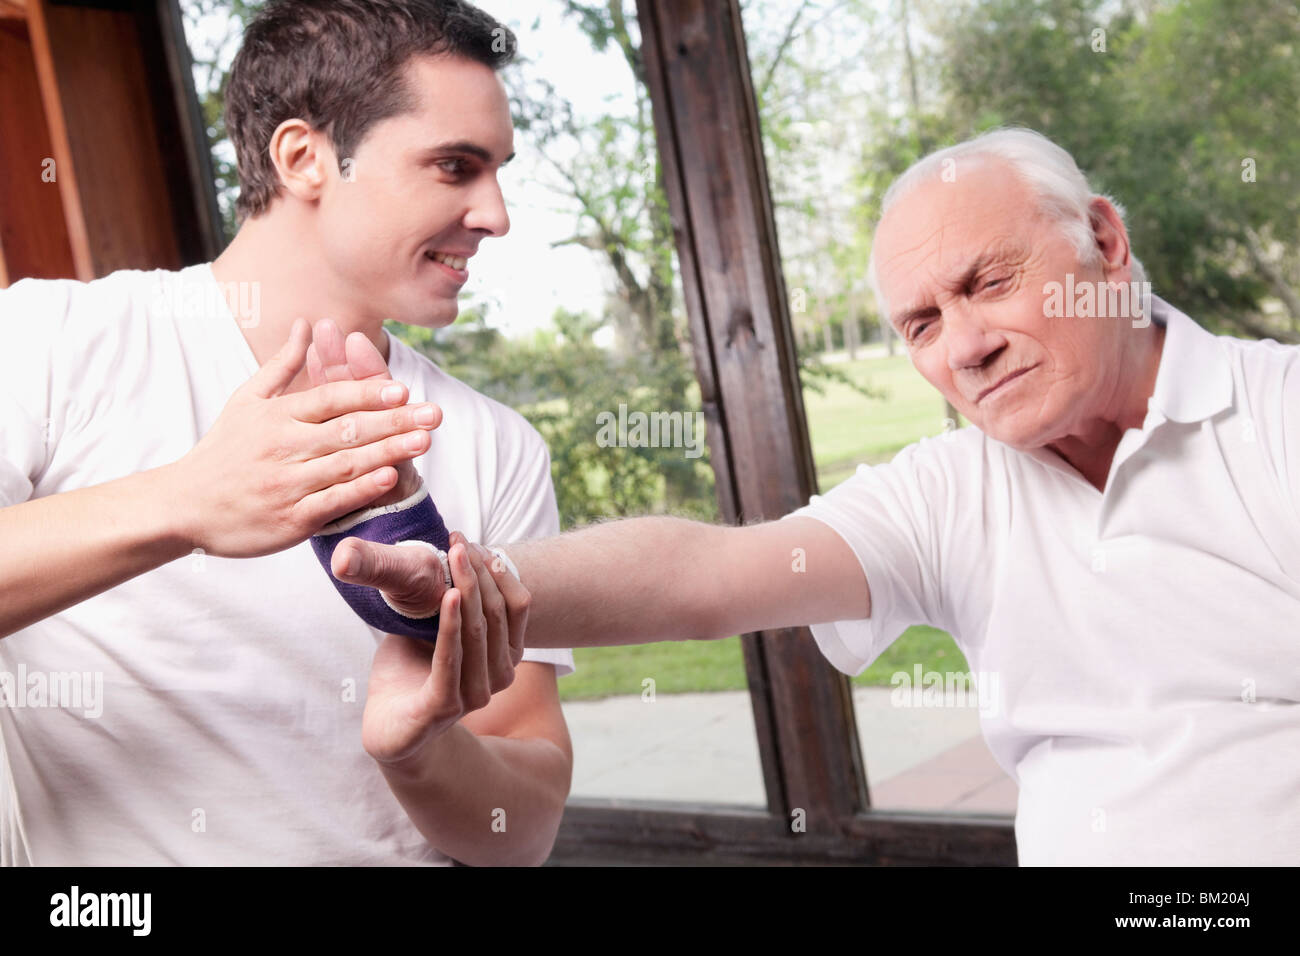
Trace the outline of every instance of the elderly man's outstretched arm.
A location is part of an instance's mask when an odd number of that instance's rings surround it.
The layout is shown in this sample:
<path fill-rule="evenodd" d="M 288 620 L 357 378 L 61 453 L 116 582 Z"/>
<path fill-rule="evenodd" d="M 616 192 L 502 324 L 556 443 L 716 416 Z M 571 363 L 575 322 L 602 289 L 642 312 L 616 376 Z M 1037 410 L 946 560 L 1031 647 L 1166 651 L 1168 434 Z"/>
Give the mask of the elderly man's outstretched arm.
<path fill-rule="evenodd" d="M 555 538 L 521 543 L 507 549 L 532 597 L 527 642 L 536 646 L 632 644 L 679 639 L 714 639 L 759 630 L 871 616 L 870 593 L 860 563 L 844 540 L 830 527 L 814 518 L 798 517 L 744 527 L 717 526 L 670 517 L 647 517 L 605 523 Z"/>
<path fill-rule="evenodd" d="M 685 639 L 714 639 L 757 630 L 871 616 L 870 592 L 862 567 L 845 541 L 832 528 L 813 518 L 797 517 L 745 527 L 719 526 L 677 518 L 656 516 L 606 522 L 553 538 L 516 543 L 504 549 L 530 595 L 526 641 L 529 647 L 559 647 L 621 645 Z M 343 580 L 409 594 L 408 581 L 428 580 L 427 553 L 351 539 L 336 551 L 333 572 Z M 504 562 L 476 544 L 475 551 L 499 582 L 512 573 Z M 431 608 L 442 595 L 436 589 L 428 595 Z"/>

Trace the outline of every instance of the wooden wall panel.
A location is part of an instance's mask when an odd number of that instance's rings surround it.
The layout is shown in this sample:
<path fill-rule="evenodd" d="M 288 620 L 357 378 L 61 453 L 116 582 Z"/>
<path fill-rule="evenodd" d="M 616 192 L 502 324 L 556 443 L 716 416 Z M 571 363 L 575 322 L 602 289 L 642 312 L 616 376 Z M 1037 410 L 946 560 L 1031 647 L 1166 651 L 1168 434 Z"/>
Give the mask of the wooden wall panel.
<path fill-rule="evenodd" d="M 93 275 L 101 276 L 122 268 L 180 268 L 183 264 L 175 231 L 176 218 L 168 188 L 146 69 L 160 69 L 162 64 L 146 60 L 134 12 L 42 3 L 50 53 L 84 220 Z"/>
<path fill-rule="evenodd" d="M 53 278 L 75 275 L 75 266 L 66 226 L 64 206 L 57 181 L 45 181 L 46 161 L 54 157 L 28 30 L 22 19 L 4 19 L 0 21 L 0 287 L 26 277 Z"/>

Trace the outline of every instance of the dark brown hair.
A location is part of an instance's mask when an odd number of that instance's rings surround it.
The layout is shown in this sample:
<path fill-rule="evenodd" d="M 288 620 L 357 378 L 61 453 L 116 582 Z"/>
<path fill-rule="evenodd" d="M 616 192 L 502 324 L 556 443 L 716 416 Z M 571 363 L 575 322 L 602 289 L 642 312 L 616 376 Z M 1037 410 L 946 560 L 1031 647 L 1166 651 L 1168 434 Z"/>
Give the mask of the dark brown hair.
<path fill-rule="evenodd" d="M 230 70 L 226 94 L 226 128 L 235 150 L 241 188 L 236 207 L 240 220 L 263 213 L 283 187 L 268 152 L 272 135 L 282 122 L 298 117 L 330 138 L 340 163 L 354 153 L 373 124 L 416 108 L 412 93 L 403 81 L 403 71 L 412 55 L 458 55 L 500 70 L 514 59 L 517 47 L 515 35 L 487 14 L 463 0 L 269 0 L 247 26 L 241 47 Z"/>

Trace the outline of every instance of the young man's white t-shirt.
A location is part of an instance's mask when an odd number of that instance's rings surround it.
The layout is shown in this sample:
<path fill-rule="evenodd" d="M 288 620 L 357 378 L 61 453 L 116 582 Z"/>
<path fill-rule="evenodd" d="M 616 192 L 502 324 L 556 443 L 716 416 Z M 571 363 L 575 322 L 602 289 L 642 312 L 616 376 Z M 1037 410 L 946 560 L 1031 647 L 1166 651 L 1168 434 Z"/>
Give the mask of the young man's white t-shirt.
<path fill-rule="evenodd" d="M 196 553 L 137 577 L 0 641 L 0 863 L 47 865 L 164 864 L 448 864 L 415 829 L 360 742 L 370 663 L 381 635 L 350 612 L 305 542 L 277 554 L 243 561 Z M 25 280 L 0 293 L 0 507 L 90 486 L 177 461 L 212 427 L 231 395 L 259 366 L 207 263 L 175 272 L 121 271 L 91 283 Z M 553 535 L 560 531 L 547 450 L 539 434 L 516 412 L 473 391 L 391 336 L 391 375 L 409 386 L 411 402 L 434 401 L 445 411 L 428 452 L 415 461 L 448 527 L 488 545 Z M 574 668 L 570 650 L 528 650 L 525 660 L 553 663 L 561 676 Z"/>

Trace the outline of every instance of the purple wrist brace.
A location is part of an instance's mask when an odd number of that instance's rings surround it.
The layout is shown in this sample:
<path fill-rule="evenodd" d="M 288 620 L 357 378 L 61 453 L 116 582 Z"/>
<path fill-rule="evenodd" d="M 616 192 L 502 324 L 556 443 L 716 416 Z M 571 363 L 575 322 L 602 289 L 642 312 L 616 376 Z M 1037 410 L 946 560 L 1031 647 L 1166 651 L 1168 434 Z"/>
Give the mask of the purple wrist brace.
<path fill-rule="evenodd" d="M 389 545 L 411 542 L 430 546 L 437 551 L 445 574 L 449 578 L 446 554 L 449 547 L 449 534 L 426 488 L 421 487 L 420 491 L 400 502 L 354 513 L 326 526 L 319 534 L 311 538 L 312 548 L 340 594 L 357 615 L 368 624 L 382 631 L 435 641 L 438 633 L 439 614 L 417 619 L 405 616 L 390 606 L 380 591 L 374 588 L 339 581 L 332 573 L 332 556 L 339 543 L 350 536 Z"/>

